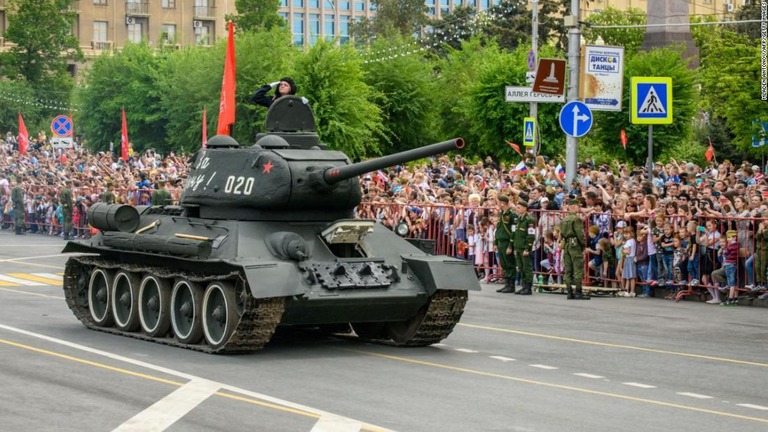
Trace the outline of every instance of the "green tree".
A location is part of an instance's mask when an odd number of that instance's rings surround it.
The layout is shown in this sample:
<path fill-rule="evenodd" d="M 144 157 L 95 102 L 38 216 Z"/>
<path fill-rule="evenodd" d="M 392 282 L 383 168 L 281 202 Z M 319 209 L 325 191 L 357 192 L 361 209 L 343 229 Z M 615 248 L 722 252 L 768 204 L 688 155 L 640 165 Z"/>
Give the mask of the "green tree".
<path fill-rule="evenodd" d="M 301 93 L 311 102 L 316 118 L 319 135 L 333 149 L 343 151 L 352 159 L 381 153 L 380 141 L 386 141 L 386 132 L 383 126 L 381 109 L 372 101 L 377 97 L 375 90 L 364 82 L 364 74 L 359 56 L 350 45 L 336 46 L 332 42 L 320 41 L 307 52 L 298 56 L 295 65 L 297 87 L 307 89 Z"/>
<path fill-rule="evenodd" d="M 53 80 L 61 84 L 61 76 L 67 74 L 67 61 L 82 61 L 82 55 L 77 38 L 72 33 L 72 25 L 76 17 L 70 6 L 72 2 L 68 0 L 9 0 L 8 28 L 4 35 L 6 40 L 15 44 L 3 55 L 4 75 L 14 79 L 20 77 L 34 84 L 50 84 Z"/>
<path fill-rule="evenodd" d="M 440 56 L 446 56 L 445 46 L 455 49 L 460 49 L 462 41 L 468 41 L 475 31 L 475 19 L 477 11 L 474 7 L 461 5 L 457 7 L 450 13 L 432 21 L 430 24 L 432 31 L 426 35 L 423 41 L 423 45 L 427 47 L 433 53 Z"/>
<path fill-rule="evenodd" d="M 419 32 L 428 21 L 426 16 L 427 8 L 423 0 L 373 0 L 372 4 L 376 6 L 376 15 L 371 18 L 364 18 L 351 26 L 350 33 L 358 43 L 369 43 L 377 38 L 398 35 L 407 37 Z"/>
<path fill-rule="evenodd" d="M 37 93 L 30 83 L 23 81 L 0 80 L 0 124 L 0 134 L 4 135 L 6 131 L 11 131 L 14 136 L 18 136 L 18 113 L 22 114 L 27 128 L 31 136 L 35 130 L 47 129 L 50 124 L 52 113 L 45 107 L 51 100 L 39 100 L 36 95 Z"/>
<path fill-rule="evenodd" d="M 119 142 L 121 127 L 121 108 L 125 107 L 130 141 L 134 149 L 140 150 L 152 147 L 161 150 L 167 149 L 165 144 L 167 120 L 160 104 L 163 91 L 158 85 L 158 76 L 164 57 L 158 54 L 146 43 L 134 44 L 128 43 L 123 50 L 110 55 L 106 53 L 96 59 L 86 77 L 86 84 L 77 91 L 80 111 L 88 115 L 79 115 L 76 121 L 79 130 L 90 143 L 92 149 L 106 149 L 109 142 Z"/>
<path fill-rule="evenodd" d="M 496 38 L 500 46 L 513 51 L 520 44 L 531 45 L 532 21 L 532 13 L 528 6 L 528 0 L 503 0 L 489 9 L 477 21 L 477 31 L 485 36 Z M 567 34 L 564 27 L 562 17 L 571 1 L 565 0 L 549 0 L 545 1 L 539 0 L 538 29 L 539 47 L 550 43 L 563 52 L 567 42 Z"/>
<path fill-rule="evenodd" d="M 624 46 L 627 56 L 632 56 L 641 48 L 643 41 L 645 32 L 645 28 L 641 27 L 633 28 L 623 28 L 599 29 L 593 28 L 590 26 L 632 25 L 641 25 L 646 24 L 646 14 L 641 10 L 637 8 L 630 8 L 626 10 L 620 10 L 612 7 L 608 7 L 600 12 L 591 14 L 586 21 L 588 24 L 583 27 L 583 35 L 586 41 L 591 44 L 595 43 L 600 36 L 606 45 L 613 46 Z"/>
<path fill-rule="evenodd" d="M 673 108 L 673 123 L 669 125 L 655 125 L 653 131 L 654 159 L 672 156 L 680 144 L 689 145 L 693 142 L 692 133 L 692 120 L 696 114 L 697 95 L 694 89 L 696 82 L 696 73 L 688 68 L 688 61 L 681 57 L 682 52 L 676 48 L 661 48 L 646 52 L 642 51 L 632 57 L 628 57 L 625 62 L 623 98 L 623 112 L 594 111 L 594 124 L 589 139 L 600 145 L 607 154 L 613 155 L 618 159 L 625 159 L 643 166 L 647 157 L 648 125 L 631 125 L 628 113 L 630 102 L 630 77 L 656 76 L 672 78 Z M 620 144 L 619 139 L 622 128 L 626 131 L 629 141 L 626 152 Z"/>
<path fill-rule="evenodd" d="M 286 21 L 278 13 L 281 4 L 279 0 L 235 0 L 235 7 L 237 14 L 227 16 L 227 20 L 232 20 L 237 30 L 244 32 L 270 30 L 275 27 L 286 27 Z"/>
<path fill-rule="evenodd" d="M 364 81 L 376 91 L 373 100 L 382 111 L 385 127 L 389 133 L 391 145 L 383 148 L 384 154 L 418 147 L 436 140 L 435 122 L 436 123 L 434 75 L 432 65 L 419 56 L 398 52 L 391 59 L 369 62 L 364 65 Z M 374 44 L 373 49 L 381 52 L 400 45 L 400 38 Z"/>

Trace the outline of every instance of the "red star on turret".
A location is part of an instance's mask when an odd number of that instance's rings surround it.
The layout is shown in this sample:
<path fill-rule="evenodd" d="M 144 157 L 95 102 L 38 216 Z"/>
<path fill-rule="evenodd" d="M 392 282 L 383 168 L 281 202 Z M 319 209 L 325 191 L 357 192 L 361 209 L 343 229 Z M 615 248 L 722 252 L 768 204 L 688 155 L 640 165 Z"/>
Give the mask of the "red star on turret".
<path fill-rule="evenodd" d="M 272 169 L 273 165 L 271 161 L 268 161 L 267 163 L 263 165 L 263 169 L 262 173 L 266 173 L 270 174 Z"/>

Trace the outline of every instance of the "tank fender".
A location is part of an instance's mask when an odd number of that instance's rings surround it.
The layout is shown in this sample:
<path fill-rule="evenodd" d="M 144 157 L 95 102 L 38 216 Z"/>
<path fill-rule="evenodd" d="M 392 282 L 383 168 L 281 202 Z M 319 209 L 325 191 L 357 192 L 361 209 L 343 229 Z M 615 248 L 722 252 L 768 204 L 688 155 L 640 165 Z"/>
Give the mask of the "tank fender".
<path fill-rule="evenodd" d="M 303 294 L 305 293 L 306 287 L 302 274 L 298 271 L 295 263 L 272 261 L 274 262 L 261 262 L 250 264 L 244 264 L 243 269 L 252 293 L 255 298 L 266 298 L 292 296 Z"/>
<path fill-rule="evenodd" d="M 407 277 L 411 274 L 418 278 L 431 297 L 437 290 L 479 291 L 481 289 L 472 264 L 468 261 L 452 258 L 447 256 L 421 255 L 407 255 L 400 255 L 405 265 L 402 277 Z"/>

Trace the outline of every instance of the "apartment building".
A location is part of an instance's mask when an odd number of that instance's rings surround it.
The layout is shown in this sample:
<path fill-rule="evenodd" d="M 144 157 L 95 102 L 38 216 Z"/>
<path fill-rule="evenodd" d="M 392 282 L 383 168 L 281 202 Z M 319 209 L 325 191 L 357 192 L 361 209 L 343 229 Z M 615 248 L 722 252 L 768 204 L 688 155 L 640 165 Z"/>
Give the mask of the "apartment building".
<path fill-rule="evenodd" d="M 80 42 L 81 48 L 86 56 L 98 55 L 105 50 L 120 49 L 129 41 L 138 42 L 145 40 L 154 45 L 163 44 L 171 44 L 176 47 L 188 45 L 212 45 L 219 37 L 226 37 L 225 15 L 235 13 L 234 0 L 72 0 L 70 8 L 76 15 L 73 25 L 73 32 Z M 0 0 L 0 34 L 7 30 L 7 0 Z M 0 50 L 7 43 L 0 36 Z"/>
<path fill-rule="evenodd" d="M 689 14 L 692 16 L 707 16 L 711 15 L 723 19 L 729 19 L 737 9 L 743 5 L 749 3 L 754 0 L 686 0 L 689 8 Z M 600 12 L 609 7 L 621 10 L 626 10 L 630 8 L 637 8 L 647 13 L 647 0 L 591 0 L 588 2 L 585 0 L 580 0 L 582 19 L 586 18 L 591 14 Z"/>

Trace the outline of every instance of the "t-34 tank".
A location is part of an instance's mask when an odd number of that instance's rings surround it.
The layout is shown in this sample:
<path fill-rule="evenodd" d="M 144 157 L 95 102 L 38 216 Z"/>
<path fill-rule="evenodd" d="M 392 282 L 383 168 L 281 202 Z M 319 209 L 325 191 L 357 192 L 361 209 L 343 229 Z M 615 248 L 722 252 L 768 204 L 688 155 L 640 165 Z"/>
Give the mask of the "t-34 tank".
<path fill-rule="evenodd" d="M 89 222 L 102 232 L 83 242 L 69 242 L 62 252 L 80 252 L 67 261 L 63 285 L 68 306 L 87 328 L 203 351 L 223 353 L 256 351 L 266 345 L 278 325 L 347 327 L 347 323 L 363 339 L 402 346 L 425 346 L 446 339 L 462 315 L 469 290 L 480 290 L 471 262 L 427 254 L 376 221 L 354 219 L 354 210 L 361 200 L 359 174 L 464 147 L 460 138 L 352 165 L 342 152 L 327 150 L 317 137 L 312 111 L 298 98 L 285 96 L 273 104 L 267 114 L 267 133 L 259 134 L 254 146 L 242 147 L 228 136 L 216 136 L 196 155 L 178 205 L 131 207 L 98 203 L 89 209 Z"/>

